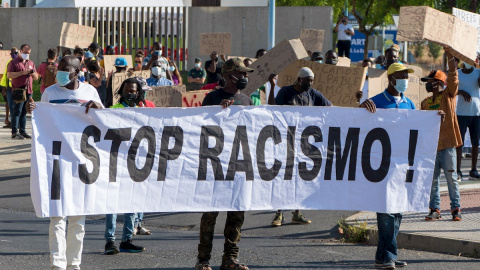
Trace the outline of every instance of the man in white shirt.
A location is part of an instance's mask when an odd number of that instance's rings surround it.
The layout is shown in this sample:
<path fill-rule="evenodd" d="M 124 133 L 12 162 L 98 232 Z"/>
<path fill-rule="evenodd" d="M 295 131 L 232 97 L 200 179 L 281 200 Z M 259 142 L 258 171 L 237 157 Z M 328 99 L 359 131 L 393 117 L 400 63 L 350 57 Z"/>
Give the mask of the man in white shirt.
<path fill-rule="evenodd" d="M 336 26 L 334 30 L 335 33 L 338 33 L 337 43 L 338 51 L 338 56 L 341 57 L 345 57 L 350 58 L 351 36 L 353 36 L 355 33 L 353 28 L 352 25 L 348 24 L 348 16 L 344 16 L 341 20 L 338 21 Z"/>

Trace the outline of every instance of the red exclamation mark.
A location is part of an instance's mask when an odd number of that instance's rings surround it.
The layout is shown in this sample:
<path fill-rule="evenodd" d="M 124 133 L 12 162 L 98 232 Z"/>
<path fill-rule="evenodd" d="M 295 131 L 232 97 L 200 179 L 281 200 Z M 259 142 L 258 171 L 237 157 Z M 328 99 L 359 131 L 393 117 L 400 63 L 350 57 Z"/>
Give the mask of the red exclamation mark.
<path fill-rule="evenodd" d="M 409 144 L 408 153 L 408 162 L 410 167 L 414 166 L 414 161 L 417 143 L 418 135 L 418 130 L 410 130 Z M 408 170 L 406 176 L 406 182 L 410 182 L 409 183 L 413 182 L 413 180 L 414 170 Z"/>

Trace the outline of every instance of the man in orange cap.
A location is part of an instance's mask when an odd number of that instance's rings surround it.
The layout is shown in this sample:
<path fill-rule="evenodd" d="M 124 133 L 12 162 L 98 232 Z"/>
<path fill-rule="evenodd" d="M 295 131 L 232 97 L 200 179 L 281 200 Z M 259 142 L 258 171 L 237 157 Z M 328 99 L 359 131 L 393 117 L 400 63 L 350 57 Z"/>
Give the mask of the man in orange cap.
<path fill-rule="evenodd" d="M 455 60 L 448 49 L 445 50 L 449 67 L 448 77 L 440 70 L 434 70 L 426 77 L 421 78 L 422 82 L 427 82 L 426 87 L 426 91 L 434 94 L 421 102 L 421 110 L 442 110 L 445 115 L 444 120 L 441 124 L 432 185 L 430 197 L 430 213 L 424 218 L 428 221 L 441 219 L 440 206 L 440 177 L 441 169 L 443 169 L 447 182 L 450 200 L 451 212 L 453 221 L 461 221 L 460 210 L 460 198 L 459 185 L 457 181 L 457 155 L 456 148 L 462 146 L 462 141 L 459 127 L 455 111 L 456 109 L 456 96 L 458 93 L 458 87 L 459 83 Z"/>

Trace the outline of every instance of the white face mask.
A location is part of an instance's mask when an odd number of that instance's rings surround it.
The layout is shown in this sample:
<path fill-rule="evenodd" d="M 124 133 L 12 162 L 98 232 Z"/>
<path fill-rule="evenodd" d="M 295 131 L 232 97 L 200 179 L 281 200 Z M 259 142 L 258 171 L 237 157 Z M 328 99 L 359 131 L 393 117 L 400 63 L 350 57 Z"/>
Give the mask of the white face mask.
<path fill-rule="evenodd" d="M 160 67 L 156 66 L 157 67 L 152 67 L 151 70 L 152 74 L 157 77 L 159 77 L 161 71 Z"/>
<path fill-rule="evenodd" d="M 155 50 L 155 53 L 157 56 L 161 56 L 162 54 L 162 50 Z"/>
<path fill-rule="evenodd" d="M 22 59 L 27 60 L 29 59 L 29 54 L 23 54 L 22 52 L 21 57 L 22 55 Z"/>
<path fill-rule="evenodd" d="M 195 67 L 198 68 L 202 67 L 201 66 L 201 64 L 199 63 L 195 63 Z"/>

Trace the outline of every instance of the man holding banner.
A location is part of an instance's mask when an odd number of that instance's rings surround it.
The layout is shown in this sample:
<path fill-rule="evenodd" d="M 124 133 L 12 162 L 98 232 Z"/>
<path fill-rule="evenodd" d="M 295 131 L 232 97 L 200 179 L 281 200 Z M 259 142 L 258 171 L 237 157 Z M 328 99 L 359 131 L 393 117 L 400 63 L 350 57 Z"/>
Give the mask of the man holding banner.
<path fill-rule="evenodd" d="M 394 63 L 389 66 L 387 72 L 389 85 L 385 91 L 363 102 L 360 106 L 368 110 L 373 113 L 377 108 L 392 109 L 403 109 L 414 110 L 415 107 L 412 101 L 402 94 L 408 89 L 408 73 L 414 73 L 414 70 L 406 68 L 403 64 L 398 63 Z M 408 264 L 402 261 L 397 260 L 397 239 L 402 218 L 402 213 L 377 213 L 378 239 L 378 243 L 375 258 L 375 266 L 385 269 L 394 269 L 397 267 L 402 267 Z"/>
<path fill-rule="evenodd" d="M 222 105 L 223 108 L 233 105 L 241 105 L 246 106 L 253 105 L 253 100 L 239 91 L 246 88 L 248 81 L 248 77 L 247 72 L 253 72 L 254 70 L 246 67 L 241 59 L 237 58 L 232 58 L 225 62 L 221 70 L 222 75 L 225 81 L 225 87 L 216 90 L 209 93 L 203 101 L 202 106 Z M 220 270 L 234 269 L 239 270 L 246 270 L 250 269 L 244 264 L 240 263 L 237 258 L 239 251 L 237 244 L 240 240 L 241 236 L 241 230 L 244 220 L 244 211 L 227 211 L 227 218 L 224 233 L 225 239 L 224 252 L 221 265 Z M 200 242 L 198 246 L 198 261 L 195 267 L 196 270 L 212 270 L 209 263 L 213 246 L 214 229 L 219 212 L 206 212 L 202 215 L 200 227 Z"/>

